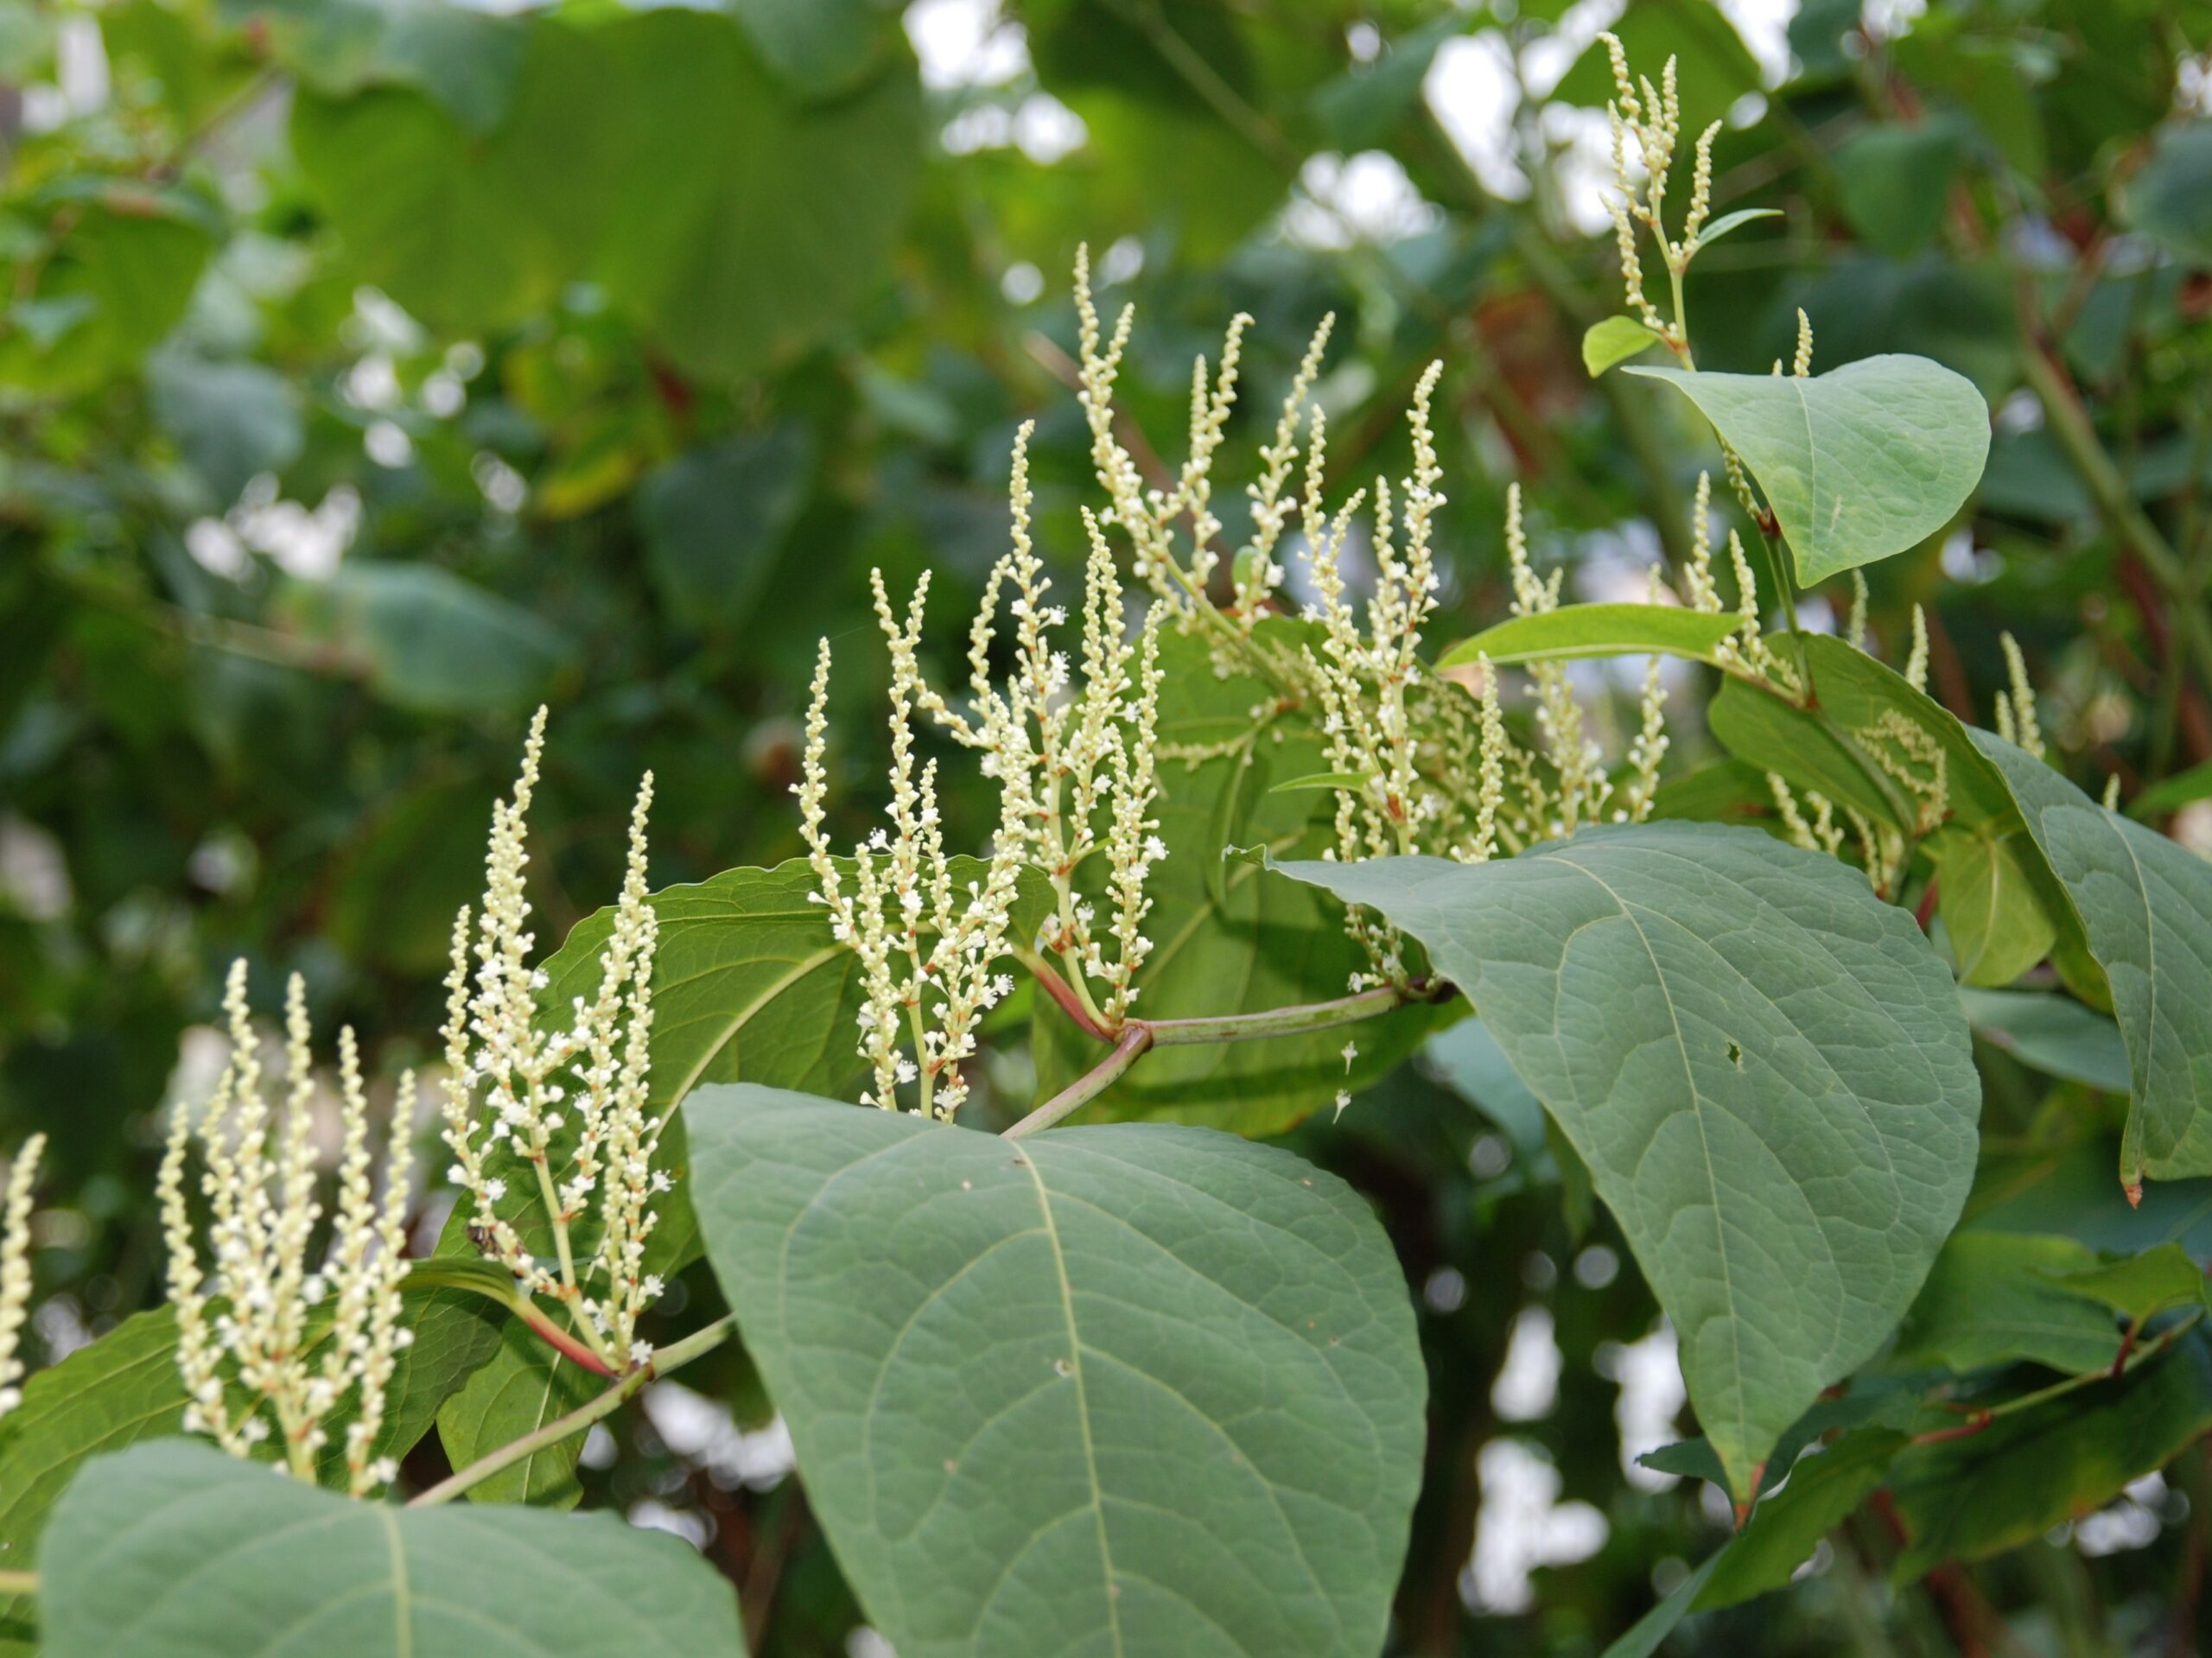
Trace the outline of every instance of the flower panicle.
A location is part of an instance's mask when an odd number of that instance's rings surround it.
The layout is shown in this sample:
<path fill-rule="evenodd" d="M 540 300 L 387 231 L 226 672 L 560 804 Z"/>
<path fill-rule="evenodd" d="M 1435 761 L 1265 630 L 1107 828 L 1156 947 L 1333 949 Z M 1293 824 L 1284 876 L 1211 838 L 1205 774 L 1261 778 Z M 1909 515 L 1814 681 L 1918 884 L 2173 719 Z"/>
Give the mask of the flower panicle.
<path fill-rule="evenodd" d="M 321 1208 L 312 1139 L 317 1090 L 302 979 L 289 980 L 283 1013 L 286 1089 L 281 1109 L 267 1102 L 243 959 L 231 968 L 223 1000 L 232 1045 L 229 1064 L 207 1103 L 195 1114 L 188 1102 L 175 1107 L 157 1183 L 179 1337 L 175 1356 L 188 1398 L 184 1425 L 242 1458 L 274 1436 L 287 1472 L 313 1482 L 331 1415 L 350 1394 L 356 1406 L 343 1443 L 348 1492 L 364 1496 L 396 1476 L 395 1464 L 375 1454 L 389 1382 L 413 1332 L 401 1323 L 400 1288 L 408 1273 L 405 1227 L 411 1159 L 412 1076 L 401 1080 L 384 1160 L 382 1200 L 376 1195 L 366 1096 L 353 1032 L 340 1032 L 338 1111 L 341 1144 L 334 1223 L 321 1261 L 313 1249 Z M 200 1187 L 211 1217 L 203 1268 L 187 1192 L 187 1167 L 195 1140 L 201 1152 Z M 327 1319 L 327 1331 L 311 1331 L 309 1321 Z"/>
<path fill-rule="evenodd" d="M 635 1336 L 637 1318 L 661 1292 L 658 1280 L 645 1271 L 645 1242 L 655 1227 L 654 1199 L 671 1188 L 671 1177 L 651 1166 L 665 1115 L 655 1109 L 651 1093 L 652 987 L 658 928 L 648 889 L 648 828 L 655 781 L 643 775 L 631 815 L 625 876 L 599 956 L 592 995 L 574 994 L 564 1010 L 548 1006 L 549 975 L 533 962 L 525 885 L 527 820 L 542 762 L 546 715 L 542 708 L 532 721 L 514 792 L 494 806 L 481 903 L 457 914 L 448 976 L 442 1136 L 453 1158 L 448 1177 L 463 1192 L 478 1247 L 512 1272 L 522 1293 L 560 1303 L 582 1343 L 612 1369 L 645 1363 L 651 1348 Z M 538 1256 L 518 1224 L 533 1208 L 554 1245 L 551 1257 Z M 588 1219 L 597 1222 L 591 1250 L 580 1251 L 575 1237 Z"/>

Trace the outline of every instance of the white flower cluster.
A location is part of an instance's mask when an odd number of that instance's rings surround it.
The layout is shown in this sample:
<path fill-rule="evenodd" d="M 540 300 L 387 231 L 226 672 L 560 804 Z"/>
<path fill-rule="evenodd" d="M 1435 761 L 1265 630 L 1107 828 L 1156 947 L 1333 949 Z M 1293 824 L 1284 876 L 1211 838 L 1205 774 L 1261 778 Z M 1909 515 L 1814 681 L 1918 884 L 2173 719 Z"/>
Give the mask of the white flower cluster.
<path fill-rule="evenodd" d="M 303 981 L 291 977 L 285 1004 L 286 1093 L 280 1111 L 265 1097 L 258 1037 L 248 1012 L 246 963 L 232 967 L 223 1000 L 232 1046 L 228 1064 L 204 1109 L 181 1102 L 175 1111 L 157 1185 L 169 1258 L 168 1285 L 178 1326 L 177 1361 L 190 1400 L 183 1423 L 242 1458 L 276 1432 L 288 1471 L 312 1482 L 329 1420 L 350 1393 L 355 1401 L 343 1434 L 349 1491 L 359 1496 L 395 1476 L 391 1460 L 372 1456 L 398 1351 L 413 1341 L 400 1318 L 414 1089 L 411 1073 L 400 1081 L 385 1153 L 382 1202 L 372 1192 L 367 1106 L 353 1031 L 340 1031 L 339 1073 L 343 1148 L 327 1260 L 312 1265 L 313 1242 L 321 1213 L 313 1143 L 315 1089 Z M 186 1190 L 185 1165 L 195 1138 L 204 1166 L 199 1187 L 210 1205 L 210 1268 L 202 1271 Z"/>
<path fill-rule="evenodd" d="M 1102 528 L 1086 508 L 1089 549 L 1082 626 L 1080 686 L 1073 683 L 1067 655 L 1054 647 L 1048 630 L 1066 625 L 1065 607 L 1048 602 L 1052 585 L 1033 548 L 1027 448 L 1032 428 L 1026 423 L 1017 435 L 1011 467 L 1012 549 L 994 568 L 969 633 L 969 708 L 958 711 L 925 683 L 914 657 L 912 635 L 893 638 L 894 673 L 909 679 L 916 703 L 957 742 L 981 753 L 981 769 L 1001 791 L 999 850 L 1014 849 L 1051 878 L 1057 907 L 1040 946 L 1061 957 L 1088 1012 L 1104 1029 L 1119 1029 L 1135 998 L 1135 976 L 1153 946 L 1141 930 L 1151 906 L 1145 886 L 1152 866 L 1167 854 L 1155 818 L 1160 606 L 1154 605 L 1135 641 L 1124 636 L 1122 590 Z M 1077 890 L 1077 871 L 1102 850 L 1106 857 L 1111 956 L 1106 950 L 1093 904 Z M 1014 661 L 1002 689 L 994 679 L 989 660 L 1001 594 L 1011 592 Z"/>
<path fill-rule="evenodd" d="M 540 1012 L 548 977 L 532 965 L 525 825 L 543 753 L 544 709 L 533 719 L 512 797 L 494 805 L 480 913 L 464 906 L 456 920 L 448 976 L 443 1137 L 454 1159 L 448 1178 L 468 1195 L 476 1236 L 530 1293 L 557 1299 L 588 1348 L 611 1369 L 645 1363 L 652 1350 L 634 1334 L 639 1317 L 661 1293 L 660 1280 L 644 1270 L 645 1244 L 658 1221 L 652 1200 L 673 1184 L 651 1160 L 665 1117 L 652 1113 L 649 1083 L 652 975 L 658 924 L 648 897 L 646 829 L 653 790 L 651 773 L 642 778 L 631 819 L 627 871 L 599 965 L 596 994 L 571 998 L 567 1024 L 548 1026 Z M 508 1203 L 509 1181 L 494 1169 L 508 1169 L 527 1181 L 554 1251 L 550 1262 L 532 1253 L 516 1222 L 531 1205 Z M 572 1228 L 595 1214 L 597 1239 L 588 1256 L 579 1261 Z"/>
<path fill-rule="evenodd" d="M 1039 868 L 1051 881 L 1056 909 L 1038 943 L 1067 965 L 1072 992 L 1100 1029 L 1119 1029 L 1138 994 L 1134 979 L 1153 946 L 1141 928 L 1152 905 L 1145 886 L 1152 867 L 1166 855 L 1155 818 L 1160 607 L 1155 604 L 1135 641 L 1124 637 L 1122 589 L 1099 523 L 1085 513 L 1090 541 L 1078 675 L 1051 635 L 1068 621 L 1033 546 L 1026 424 L 1017 436 L 1011 471 L 1012 549 L 994 568 L 969 632 L 968 707 L 957 708 L 928 684 L 918 659 L 928 582 L 919 583 L 903 621 L 893 611 L 879 571 L 871 582 L 892 664 L 889 825 L 856 848 L 849 891 L 824 831 L 829 643 L 823 641 L 812 690 L 799 795 L 803 830 L 834 935 L 861 956 L 866 989 L 858 1050 L 874 1073 L 864 1102 L 895 1109 L 902 1085 L 916 1084 L 918 1112 L 950 1118 L 969 1095 L 962 1065 L 975 1051 L 980 1018 L 1012 988 L 996 964 L 1011 950 L 1007 931 L 1023 867 Z M 913 721 L 918 713 L 980 757 L 980 770 L 1000 788 L 1000 820 L 984 877 L 956 891 L 937 804 L 934 762 L 915 768 Z M 1011 624 L 1014 664 L 1002 684 L 990 665 L 1001 602 Z M 1077 872 L 1098 854 L 1105 856 L 1103 925 Z"/>
<path fill-rule="evenodd" d="M 46 1139 L 41 1133 L 27 1140 L 10 1168 L 4 1188 L 4 1216 L 0 1216 L 0 1417 L 3 1417 L 22 1401 L 19 1385 L 25 1369 L 16 1355 L 20 1333 L 28 1314 L 33 1284 L 29 1257 L 34 1183 Z"/>

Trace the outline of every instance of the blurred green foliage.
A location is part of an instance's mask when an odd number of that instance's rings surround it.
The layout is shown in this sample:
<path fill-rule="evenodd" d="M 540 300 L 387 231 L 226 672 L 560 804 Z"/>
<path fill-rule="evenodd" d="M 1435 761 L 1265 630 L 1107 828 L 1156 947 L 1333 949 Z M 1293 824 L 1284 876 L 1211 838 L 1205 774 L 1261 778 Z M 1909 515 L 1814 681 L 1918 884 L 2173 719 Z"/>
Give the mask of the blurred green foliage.
<path fill-rule="evenodd" d="M 789 855 L 799 704 L 817 636 L 839 647 L 838 798 L 864 810 L 880 743 L 866 727 L 871 565 L 899 590 L 926 568 L 956 616 L 1001 546 L 1010 434 L 1031 417 L 1042 525 L 1065 560 L 1089 488 L 1065 272 L 1087 241 L 1109 301 L 1144 308 L 1122 399 L 1154 431 L 1179 422 L 1191 358 L 1245 309 L 1249 403 L 1268 410 L 1322 312 L 1340 319 L 1323 387 L 1338 473 L 1403 464 L 1398 410 L 1424 364 L 1445 359 L 1449 638 L 1503 615 L 1502 491 L 1522 482 L 1541 554 L 1589 599 L 1639 593 L 1641 564 L 1685 548 L 1697 429 L 1664 388 L 1583 370 L 1583 328 L 1618 308 L 1611 238 L 1595 212 L 1608 81 L 1590 36 L 1615 7 L 1350 0 L 786 0 L 645 10 L 586 1 L 497 15 L 430 0 L 131 0 L 90 8 L 0 2 L 0 1142 L 50 1133 L 39 1337 L 50 1352 L 157 1299 L 151 1139 L 230 956 L 307 975 L 319 1022 L 358 1025 L 381 1075 L 426 1052 L 452 910 L 474 892 L 485 823 L 535 703 L 555 709 L 534 892 L 549 943 L 611 893 L 634 774 L 656 769 L 655 884 Z M 1998 412 L 1990 465 L 1968 528 L 1872 570 L 1873 634 L 1900 657 L 1911 603 L 1929 607 L 1932 689 L 1970 719 L 2005 680 L 1998 631 L 2020 637 L 2069 768 L 2202 842 L 2212 781 L 2212 6 L 2184 0 L 1964 0 L 1915 7 L 1636 0 L 1617 24 L 1640 66 L 1676 57 L 1688 122 L 1719 118 L 1714 210 L 1777 209 L 1698 262 L 1692 296 L 1703 367 L 1762 372 L 1811 314 L 1824 369 L 1881 351 L 1918 352 L 1972 378 Z M 1434 1388 L 1428 1470 L 1393 1641 L 1407 1654 L 1597 1653 L 1726 1534 L 1694 1491 L 1624 1483 L 1616 1381 L 1653 1305 L 1528 1111 L 1452 1065 L 1489 1120 L 1425 1068 L 1404 1068 L 1297 1143 L 1375 1197 L 1418 1291 Z M 2088 1556 L 2013 1523 L 2052 1495 L 1992 1483 L 1951 1521 L 2012 1551 L 1891 1591 L 1881 1516 L 1861 1508 L 1799 1588 L 1684 1624 L 1675 1650 L 1715 1653 L 2196 1651 L 2212 1485 L 2196 1447 L 2171 1469 L 2138 1545 Z M 764 1653 L 840 1654 L 858 1617 L 792 1483 L 752 1491 L 633 1419 L 581 1471 L 592 1500 L 680 1511 L 741 1586 Z M 2118 1105 L 1986 1051 L 1981 1212 L 2037 1204 L 2035 1225 L 2113 1248 L 2118 1193 L 2069 1171 L 2108 1168 Z M 1533 1608 L 1482 1600 L 1468 1564 L 1478 1520 L 1529 1542 L 1545 1522 L 1487 1510 L 1478 1455 L 1509 1434 L 1608 1522 L 1594 1554 L 1536 1572 Z M 1523 1308 L 1543 1309 L 1564 1363 L 1538 1418 L 1502 1423 L 1492 1387 Z M 988 1075 L 1001 1111 L 1025 1104 L 1035 1069 L 1014 1020 Z M 2153 1402 L 2181 1443 L 2202 1431 L 2207 1400 L 2173 1369 Z M 2142 1242 L 2212 1246 L 2180 1191 Z M 1899 1489 L 1907 1507 L 1968 1490 L 1949 1468 Z M 2051 1516 L 2113 1495 L 2089 1478 Z"/>

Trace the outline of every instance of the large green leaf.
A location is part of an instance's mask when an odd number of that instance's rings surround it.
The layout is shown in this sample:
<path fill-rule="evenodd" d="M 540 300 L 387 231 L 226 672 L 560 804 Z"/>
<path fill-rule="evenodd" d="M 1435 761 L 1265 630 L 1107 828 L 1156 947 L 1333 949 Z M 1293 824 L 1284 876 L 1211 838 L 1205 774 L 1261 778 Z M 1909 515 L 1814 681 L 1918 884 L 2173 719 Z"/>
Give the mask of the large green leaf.
<path fill-rule="evenodd" d="M 2118 1354 L 2120 1335 L 2111 1312 L 2090 1294 L 2064 1286 L 2062 1275 L 2095 1267 L 2097 1256 L 2083 1244 L 2062 1236 L 1962 1230 L 1945 1245 L 1905 1318 L 1887 1363 L 1892 1369 L 1909 1370 L 1938 1367 L 1960 1373 L 2025 1361 L 2073 1375 L 2110 1364 Z"/>
<path fill-rule="evenodd" d="M 1678 1331 L 1689 1396 L 1737 1493 L 1745 1492 L 1780 1436 L 1822 1390 L 1869 1358 L 1907 1308 L 1960 1212 L 1972 1178 L 1980 1090 L 1950 976 L 1906 913 L 1878 902 L 1857 871 L 1749 829 L 1669 823 L 1598 831 L 1473 867 L 1428 858 L 1291 865 L 1285 872 L 1380 912 L 1422 942 L 1438 971 L 1465 992 L 1519 1072 L 1579 1151 Z"/>
<path fill-rule="evenodd" d="M 763 60 L 755 40 L 770 34 L 810 84 L 847 79 L 857 66 L 793 22 L 794 9 L 754 0 L 745 17 L 681 8 L 535 16 L 527 21 L 522 63 L 494 127 L 480 135 L 424 94 L 397 86 L 340 100 L 310 94 L 298 99 L 291 135 L 304 172 L 338 231 L 353 269 L 430 322 L 462 331 L 497 327 L 550 303 L 569 281 L 589 278 L 687 371 L 724 378 L 755 368 L 774 351 L 819 338 L 878 276 L 883 254 L 909 203 L 920 158 L 918 89 L 910 52 L 870 47 L 857 67 L 872 70 L 838 98 L 816 102 L 783 82 Z"/>
<path fill-rule="evenodd" d="M 342 98 L 372 86 L 405 86 L 426 93 L 474 131 L 493 128 L 506 108 L 522 54 L 526 25 L 523 20 L 442 0 L 223 0 L 219 9 L 226 22 L 245 25 L 266 40 L 276 56 L 319 92 Z"/>
<path fill-rule="evenodd" d="M 314 1653 L 317 1658 L 471 1658 L 494 1652 L 539 1658 L 600 1658 L 613 1653 L 671 1658 L 739 1658 L 744 1650 L 733 1590 L 684 1542 L 602 1515 L 559 1515 L 510 1509 L 442 1507 L 419 1510 L 349 1500 L 285 1479 L 194 1442 L 149 1444 L 90 1465 L 57 1509 L 41 1556 L 42 1648 L 48 1658 L 237 1658 L 240 1653 Z"/>
<path fill-rule="evenodd" d="M 1760 1501 L 1738 1534 L 1727 1545 L 1695 1600 L 1693 1610 L 1706 1610 L 1731 1605 L 1786 1586 L 1823 1537 L 1849 1515 L 1879 1482 L 1907 1439 L 1896 1430 L 1878 1427 L 1843 1436 L 1834 1445 L 1802 1457 L 1792 1465 L 1787 1484 L 1773 1496 Z"/>
<path fill-rule="evenodd" d="M 170 1310 L 139 1313 L 26 1382 L 22 1404 L 0 1422 L 0 1566 L 18 1567 L 32 1553 L 54 1505 L 86 1461 L 143 1440 L 179 1434 L 187 1399 L 175 1360 L 176 1326 Z M 498 1314 L 483 1298 L 453 1287 L 416 1282 L 408 1292 L 408 1318 L 416 1339 L 401 1352 L 387 1392 L 387 1414 L 376 1445 L 378 1455 L 403 1456 L 428 1430 L 442 1401 L 491 1356 L 499 1341 Z M 29 1614 L 28 1602 L 0 1596 L 0 1653 L 12 1653 L 11 1623 Z M 333 1418 L 333 1444 L 326 1454 L 327 1477 L 335 1478 L 343 1461 L 342 1418 Z"/>
<path fill-rule="evenodd" d="M 1977 730 L 1974 739 L 2000 770 L 2013 791 L 2030 831 L 2061 883 L 2111 989 L 2114 1015 L 2127 1053 L 2133 1092 L 2120 1159 L 2122 1183 L 2136 1192 L 2145 1177 L 2164 1179 L 2212 1173 L 2212 865 L 2152 829 L 2094 803 L 2049 766 L 1994 735 Z"/>
<path fill-rule="evenodd" d="M 38 257 L 17 260 L 0 337 L 0 384 L 50 394 L 80 391 L 129 370 L 181 319 L 212 249 L 206 213 L 190 200 L 120 185 L 92 200 L 48 206 L 54 241 Z"/>
<path fill-rule="evenodd" d="M 1186 1658 L 1373 1658 L 1401 1566 L 1423 1445 L 1424 1374 L 1401 1268 L 1364 1199 L 1288 1153 L 1198 1128 L 1133 1123 L 1057 1129 L 1017 1143 L 917 1119 L 743 1085 L 701 1089 L 688 1103 L 696 1166 L 694 1191 L 715 1267 L 772 1398 L 788 1422 L 810 1499 L 872 1622 L 903 1658 L 1020 1658 L 1154 1653 Z"/>
<path fill-rule="evenodd" d="M 1332 842 L 1333 796 L 1274 786 L 1328 772 L 1328 753 L 1311 724 L 1297 714 L 1255 720 L 1275 698 L 1266 682 L 1242 674 L 1217 677 L 1205 639 L 1173 634 L 1162 640 L 1161 744 L 1210 755 L 1198 764 L 1163 757 L 1156 814 L 1169 856 L 1154 866 L 1147 886 L 1154 905 L 1145 929 L 1156 945 L 1140 974 L 1136 1014 L 1164 1018 L 1251 1013 L 1344 996 L 1352 975 L 1369 966 L 1363 950 L 1344 934 L 1341 908 L 1322 893 L 1267 880 L 1252 862 L 1224 860 L 1224 849 L 1260 845 L 1280 855 L 1315 853 Z M 1449 1014 L 1425 1006 L 1351 1027 L 1232 1044 L 1173 1046 L 1154 1050 L 1089 1109 L 1090 1115 L 1190 1121 L 1259 1136 L 1279 1132 L 1331 1102 L 1338 1089 L 1363 1089 L 1409 1054 Z M 1090 1068 L 1104 1053 L 1050 999 L 1039 997 L 1033 1035 L 1040 1095 L 1049 1095 Z M 1262 628 L 1265 644 L 1296 643 L 1293 623 Z"/>
<path fill-rule="evenodd" d="M 1813 377 L 1708 373 L 1656 366 L 1628 366 L 1622 372 L 1670 381 L 1694 401 L 1753 473 L 1792 549 L 1800 580 L 1808 585 L 1909 549 L 1949 524 L 1980 479 L 1989 442 L 1988 410 L 1970 380 L 1927 359 L 1881 354 Z"/>
<path fill-rule="evenodd" d="M 804 501 L 813 448 L 804 427 L 788 425 L 733 438 L 715 447 L 682 456 L 646 480 L 637 495 L 638 512 L 654 584 L 677 618 L 691 625 L 731 628 L 746 621 Z"/>
<path fill-rule="evenodd" d="M 1717 647 L 1741 625 L 1736 615 L 1647 604 L 1605 603 L 1570 606 L 1507 620 L 1452 647 L 1437 662 L 1440 669 L 1471 664 L 1484 657 L 1494 664 L 1503 664 L 1651 652 L 1712 661 Z"/>
<path fill-rule="evenodd" d="M 2035 1540 L 2054 1525 L 2100 1508 L 2117 1496 L 2127 1483 L 2164 1464 L 2212 1427 L 2212 1353 L 2201 1335 L 2192 1333 L 2168 1352 L 2123 1376 L 2082 1389 L 2038 1407 L 1998 1418 L 1984 1431 L 1966 1438 L 1911 1448 L 1899 1458 L 1888 1483 L 1908 1540 L 1892 1570 L 1899 1581 L 1910 1581 L 1946 1560 L 1973 1560 Z"/>

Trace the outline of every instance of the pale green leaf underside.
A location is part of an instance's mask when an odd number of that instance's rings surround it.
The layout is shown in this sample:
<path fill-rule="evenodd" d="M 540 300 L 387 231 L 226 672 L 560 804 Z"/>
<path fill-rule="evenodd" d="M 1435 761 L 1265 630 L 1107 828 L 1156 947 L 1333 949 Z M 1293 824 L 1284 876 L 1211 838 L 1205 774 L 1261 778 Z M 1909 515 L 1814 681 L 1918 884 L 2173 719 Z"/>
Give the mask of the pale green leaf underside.
<path fill-rule="evenodd" d="M 1979 483 L 1990 442 L 1987 408 L 1971 381 L 1924 358 L 1891 354 L 1866 358 L 1815 377 L 1707 373 L 1661 366 L 1630 367 L 1623 372 L 1669 380 L 1694 401 L 1752 473 L 1791 545 L 1800 580 L 1807 585 L 1909 549 L 1947 524 Z"/>
<path fill-rule="evenodd" d="M 1167 1658 L 1371 1658 L 1381 1646 L 1421 1471 L 1425 1379 L 1401 1269 L 1372 1213 L 1349 1187 L 1285 1152 L 1206 1130 L 1156 1123 L 1058 1128 L 1019 1143 L 916 1119 L 740 1084 L 704 1088 L 690 1100 L 696 1202 L 711 1259 L 772 1398 L 787 1420 L 811 1502 L 873 1623 L 903 1658 L 1109 1658 L 1140 1654 Z"/>
<path fill-rule="evenodd" d="M 2132 1097 L 2121 1151 L 2121 1180 L 2133 1190 L 2145 1178 L 2176 1178 L 2212 1173 L 2212 865 L 2153 830 L 2095 803 L 2049 766 L 1993 734 L 1976 730 L 1973 739 L 2005 774 L 2031 834 L 2079 916 L 2090 950 L 2110 982 L 2114 1016 L 2128 1057 Z"/>
<path fill-rule="evenodd" d="M 1438 971 L 1465 993 L 1511 1062 L 1582 1156 L 1679 1333 L 1685 1377 L 1701 1424 L 1739 1495 L 1781 1435 L 1820 1393 L 1872 1356 L 1906 1309 L 1966 1199 L 1974 1160 L 1979 1086 L 1950 975 L 1906 914 L 1876 900 L 1859 872 L 1744 828 L 1664 823 L 1597 831 L 1478 867 L 1423 858 L 1288 865 L 1284 872 L 1378 911 L 1425 944 Z"/>
<path fill-rule="evenodd" d="M 318 1491 L 194 1441 L 165 1439 L 90 1464 L 57 1508 L 41 1553 L 43 1652 L 47 1658 L 741 1658 L 743 1644 L 730 1585 L 680 1540 L 633 1528 L 611 1515 L 560 1515 L 513 1509 L 452 1507 L 413 1510 Z"/>
<path fill-rule="evenodd" d="M 1463 666 L 1484 658 L 1498 665 L 1640 653 L 1659 653 L 1712 662 L 1718 646 L 1740 626 L 1739 617 L 1673 607 L 1633 603 L 1601 603 L 1570 606 L 1507 620 L 1451 648 L 1438 662 L 1439 669 Z"/>

